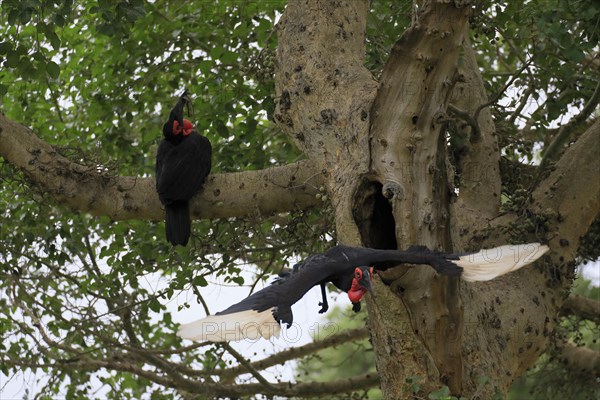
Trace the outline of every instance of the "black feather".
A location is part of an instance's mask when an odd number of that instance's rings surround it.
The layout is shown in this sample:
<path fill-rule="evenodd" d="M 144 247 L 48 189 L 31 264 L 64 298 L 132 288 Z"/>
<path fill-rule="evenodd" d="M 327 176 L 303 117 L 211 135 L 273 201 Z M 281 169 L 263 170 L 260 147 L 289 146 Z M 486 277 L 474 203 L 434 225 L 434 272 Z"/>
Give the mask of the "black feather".
<path fill-rule="evenodd" d="M 291 273 L 287 272 L 281 275 L 269 286 L 255 293 L 238 303 L 216 314 L 220 315 L 229 314 L 250 310 L 260 312 L 270 309 L 274 309 L 273 314 L 276 321 L 292 324 L 293 318 L 291 306 L 299 300 L 315 285 L 331 282 L 341 290 L 346 292 L 350 290 L 355 268 L 361 266 L 374 266 L 375 269 L 384 270 L 393 266 L 405 263 L 416 264 L 429 264 L 442 274 L 458 276 L 462 269 L 445 259 L 445 254 L 433 252 L 425 248 L 416 248 L 410 251 L 384 250 L 337 245 L 324 253 L 312 255 L 294 266 Z"/>
<path fill-rule="evenodd" d="M 165 207 L 167 240 L 174 245 L 180 245 L 185 246 L 188 242 L 191 230 L 191 224 L 189 212 L 189 201 L 202 187 L 211 169 L 212 148 L 208 139 L 195 131 L 186 136 L 181 133 L 177 134 L 173 131 L 173 122 L 177 121 L 183 127 L 183 108 L 189 101 L 189 94 L 186 90 L 170 113 L 169 120 L 163 125 L 163 132 L 164 138 L 159 145 L 156 160 L 156 188 L 160 201 Z"/>
<path fill-rule="evenodd" d="M 185 200 L 177 200 L 165 206 L 166 216 L 166 236 L 168 241 L 174 245 L 179 245 L 186 246 L 188 242 L 191 230 L 191 223 L 189 215 L 189 202 Z"/>

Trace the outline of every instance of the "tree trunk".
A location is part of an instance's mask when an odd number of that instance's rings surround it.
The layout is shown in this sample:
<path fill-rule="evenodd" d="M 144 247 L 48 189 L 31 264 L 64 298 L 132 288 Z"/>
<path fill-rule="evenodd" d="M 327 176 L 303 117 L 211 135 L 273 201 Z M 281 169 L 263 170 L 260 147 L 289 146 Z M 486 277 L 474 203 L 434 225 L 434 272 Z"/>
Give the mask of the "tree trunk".
<path fill-rule="evenodd" d="M 355 1 L 299 0 L 289 2 L 279 24 L 279 41 L 276 71 L 276 94 L 278 99 L 275 118 L 312 162 L 327 175 L 327 186 L 335 211 L 335 217 L 338 239 L 347 244 L 360 245 L 360 238 L 352 215 L 353 195 L 369 168 L 368 138 L 369 112 L 376 90 L 376 84 L 368 70 L 364 67 L 365 47 L 365 29 L 370 3 L 365 0 Z"/>
<path fill-rule="evenodd" d="M 452 246 L 449 225 L 449 208 L 452 186 L 448 179 L 445 131 L 445 111 L 457 73 L 456 65 L 464 35 L 467 31 L 468 8 L 457 8 L 452 5 L 430 3 L 419 13 L 415 22 L 395 45 L 381 77 L 382 85 L 374 104 L 372 114 L 372 164 L 376 179 L 382 184 L 385 195 L 392 207 L 390 218 L 394 220 L 397 245 L 402 249 L 417 244 L 450 251 Z M 431 268 L 403 269 L 392 278 L 388 274 L 384 275 L 403 304 L 406 312 L 399 314 L 395 309 L 393 315 L 388 314 L 390 308 L 372 305 L 370 311 L 376 307 L 380 312 L 370 314 L 371 324 L 378 327 L 373 334 L 373 344 L 376 352 L 384 393 L 389 396 L 398 398 L 406 396 L 406 379 L 401 379 L 393 372 L 403 367 L 413 375 L 426 377 L 425 391 L 433 390 L 442 383 L 449 386 L 453 393 L 462 393 L 461 333 L 463 321 L 458 279 L 437 276 Z M 399 352 L 425 354 L 406 365 L 406 357 L 398 358 L 392 354 Z M 394 343 L 394 352 L 389 352 L 389 343 Z"/>

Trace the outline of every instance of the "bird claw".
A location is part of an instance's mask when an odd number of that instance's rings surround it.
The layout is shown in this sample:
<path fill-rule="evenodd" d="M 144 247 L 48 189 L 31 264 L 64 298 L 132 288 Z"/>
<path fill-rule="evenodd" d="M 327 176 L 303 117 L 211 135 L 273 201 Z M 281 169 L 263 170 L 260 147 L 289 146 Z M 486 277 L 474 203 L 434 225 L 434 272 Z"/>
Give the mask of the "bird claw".
<path fill-rule="evenodd" d="M 318 305 L 322 307 L 321 308 L 319 311 L 320 314 L 325 313 L 328 309 L 328 305 L 327 303 L 319 302 Z"/>

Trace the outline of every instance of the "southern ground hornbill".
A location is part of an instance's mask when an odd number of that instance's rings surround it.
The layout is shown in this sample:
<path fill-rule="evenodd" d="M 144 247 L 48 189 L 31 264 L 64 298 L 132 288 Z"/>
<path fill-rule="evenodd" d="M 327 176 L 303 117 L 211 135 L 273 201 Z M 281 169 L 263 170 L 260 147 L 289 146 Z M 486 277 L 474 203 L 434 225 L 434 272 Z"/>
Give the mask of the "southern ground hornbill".
<path fill-rule="evenodd" d="M 355 311 L 360 311 L 360 301 L 364 294 L 371 289 L 370 279 L 373 271 L 384 270 L 400 264 L 428 264 L 441 274 L 449 276 L 459 276 L 466 281 L 486 281 L 518 269 L 538 259 L 548 250 L 547 246 L 535 243 L 516 245 L 507 245 L 474 253 L 448 254 L 431 251 L 421 246 L 412 247 L 406 251 L 392 250 L 382 250 L 338 245 L 321 254 L 312 255 L 294 266 L 292 271 L 284 273 L 269 286 L 253 294 L 242 301 L 216 314 L 194 322 L 182 325 L 177 334 L 183 338 L 201 341 L 207 340 L 216 342 L 223 341 L 277 337 L 280 332 L 280 323 L 286 323 L 289 328 L 293 321 L 291 306 L 299 300 L 315 285 L 320 285 L 323 299 L 319 313 L 325 312 L 328 307 L 326 299 L 325 286 L 329 281 L 339 289 L 347 293 Z"/>
<path fill-rule="evenodd" d="M 169 118 L 163 127 L 163 134 L 164 138 L 159 145 L 156 160 L 156 187 L 160 200 L 165 207 L 166 215 L 166 232 L 167 240 L 174 245 L 187 245 L 190 236 L 191 226 L 189 206 L 189 201 L 201 188 L 211 168 L 211 161 L 212 149 L 209 140 L 195 131 L 191 122 L 183 118 L 184 106 L 192 103 L 187 89 L 180 97 L 175 107 L 171 110 Z"/>

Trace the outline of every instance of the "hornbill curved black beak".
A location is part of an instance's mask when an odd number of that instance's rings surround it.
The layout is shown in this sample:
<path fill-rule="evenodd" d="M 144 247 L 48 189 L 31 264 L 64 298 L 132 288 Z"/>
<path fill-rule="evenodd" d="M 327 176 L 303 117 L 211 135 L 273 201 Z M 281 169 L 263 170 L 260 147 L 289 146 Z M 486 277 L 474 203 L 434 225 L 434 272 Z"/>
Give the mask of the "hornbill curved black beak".
<path fill-rule="evenodd" d="M 193 113 L 192 98 L 190 93 L 186 87 L 180 97 L 180 98 L 187 109 L 188 113 L 192 118 L 192 120 L 194 116 Z"/>
<path fill-rule="evenodd" d="M 359 285 L 366 289 L 370 294 L 373 297 L 375 297 L 375 294 L 372 288 L 371 282 L 372 274 L 372 268 L 367 268 L 362 275 L 362 278 L 358 281 Z"/>

